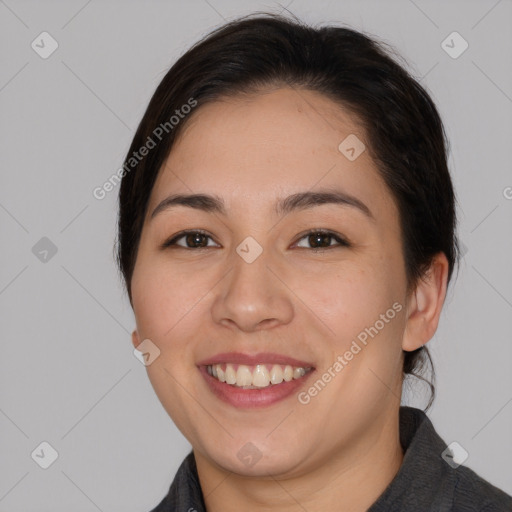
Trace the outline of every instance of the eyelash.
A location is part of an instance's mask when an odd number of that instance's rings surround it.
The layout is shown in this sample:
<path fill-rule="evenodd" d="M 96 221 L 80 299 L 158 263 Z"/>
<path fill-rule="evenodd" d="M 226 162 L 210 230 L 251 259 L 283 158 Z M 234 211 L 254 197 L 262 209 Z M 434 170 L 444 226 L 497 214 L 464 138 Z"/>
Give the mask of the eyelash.
<path fill-rule="evenodd" d="M 295 243 L 297 243 L 308 236 L 317 234 L 330 237 L 337 241 L 339 245 L 337 246 L 332 246 L 316 248 L 311 248 L 312 251 L 319 252 L 338 247 L 351 247 L 350 242 L 338 234 L 332 231 L 320 228 L 310 230 L 302 235 Z M 161 245 L 161 248 L 164 249 L 173 247 L 188 250 L 194 250 L 207 249 L 211 247 L 185 247 L 177 245 L 177 241 L 186 236 L 192 234 L 200 234 L 212 239 L 212 237 L 206 232 L 197 228 L 196 230 L 186 230 L 179 233 L 168 240 Z"/>

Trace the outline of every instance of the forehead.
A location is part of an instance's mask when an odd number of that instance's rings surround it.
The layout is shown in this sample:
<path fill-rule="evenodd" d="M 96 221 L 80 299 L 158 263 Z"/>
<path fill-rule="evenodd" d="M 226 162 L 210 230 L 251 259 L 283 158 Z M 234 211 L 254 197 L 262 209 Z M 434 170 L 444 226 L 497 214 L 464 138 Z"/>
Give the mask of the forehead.
<path fill-rule="evenodd" d="M 363 151 L 357 159 L 351 161 L 339 149 L 340 144 L 350 135 L 366 145 L 365 134 L 357 119 L 339 105 L 320 93 L 303 89 L 282 88 L 253 94 L 226 98 L 199 107 L 188 119 L 156 181 L 150 203 L 150 210 L 171 192 L 196 193 L 212 193 L 225 198 L 228 208 L 243 205 L 267 209 L 267 203 L 289 194 L 317 188 L 336 187 L 373 203 L 381 201 L 383 208 L 389 207 L 390 198 L 385 189 L 384 183 L 367 151 Z"/>

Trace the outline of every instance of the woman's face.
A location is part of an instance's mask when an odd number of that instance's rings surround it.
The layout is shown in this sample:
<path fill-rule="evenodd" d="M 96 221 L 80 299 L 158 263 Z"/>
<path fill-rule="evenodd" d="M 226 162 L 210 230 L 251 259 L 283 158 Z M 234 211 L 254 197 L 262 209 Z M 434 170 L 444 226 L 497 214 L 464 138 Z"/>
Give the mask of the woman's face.
<path fill-rule="evenodd" d="M 298 475 L 341 453 L 355 459 L 367 443 L 377 439 L 400 403 L 402 339 L 405 327 L 406 280 L 398 212 L 391 195 L 366 150 L 361 151 L 366 136 L 350 116 L 328 98 L 311 91 L 283 88 L 244 98 L 239 97 L 200 106 L 181 135 L 159 175 L 151 195 L 131 285 L 137 329 L 132 338 L 135 346 L 148 338 L 161 353 L 146 369 L 161 403 L 199 455 L 224 469 L 246 475 Z M 167 197 L 177 195 L 213 195 L 211 200 L 184 201 L 156 209 Z M 215 367 L 217 378 L 209 374 L 208 362 Z M 174 237 L 175 245 L 163 246 Z M 194 233 L 177 235 L 187 229 Z"/>

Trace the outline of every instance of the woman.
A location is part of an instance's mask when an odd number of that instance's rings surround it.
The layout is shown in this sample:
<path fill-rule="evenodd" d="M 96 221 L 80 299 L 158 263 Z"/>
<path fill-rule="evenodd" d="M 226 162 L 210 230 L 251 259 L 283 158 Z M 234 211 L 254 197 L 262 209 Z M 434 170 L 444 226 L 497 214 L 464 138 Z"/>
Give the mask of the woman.
<path fill-rule="evenodd" d="M 404 376 L 418 373 L 429 358 L 425 346 L 435 333 L 457 255 L 455 199 L 447 164 L 444 131 L 438 112 L 425 90 L 375 42 L 358 32 L 338 27 L 313 28 L 278 16 L 256 15 L 231 22 L 209 35 L 178 60 L 159 85 L 138 128 L 125 162 L 119 200 L 118 260 L 136 320 L 132 343 L 144 354 L 148 375 L 161 403 L 192 446 L 166 496 L 154 511 L 306 510 L 381 511 L 495 511 L 512 510 L 512 498 L 465 467 L 458 465 L 422 410 L 399 406 Z"/>

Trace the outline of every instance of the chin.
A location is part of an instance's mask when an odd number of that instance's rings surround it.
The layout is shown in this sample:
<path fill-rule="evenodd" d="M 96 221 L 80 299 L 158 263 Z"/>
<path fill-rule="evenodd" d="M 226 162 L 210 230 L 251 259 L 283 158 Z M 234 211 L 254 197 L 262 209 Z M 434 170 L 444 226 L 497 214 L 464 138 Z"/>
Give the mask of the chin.
<path fill-rule="evenodd" d="M 206 452 L 207 456 L 217 465 L 224 470 L 243 476 L 258 477 L 277 477 L 281 475 L 286 475 L 296 472 L 307 456 L 301 457 L 297 450 L 297 444 L 290 441 L 286 446 L 282 443 L 270 443 L 263 433 L 259 439 L 254 436 L 254 442 L 245 440 L 241 441 L 232 441 L 210 447 Z"/>

